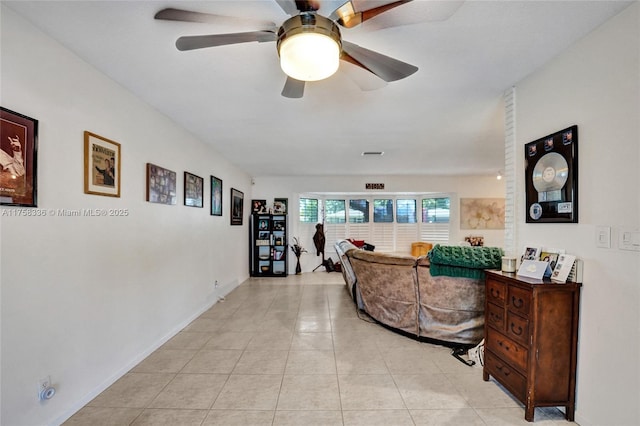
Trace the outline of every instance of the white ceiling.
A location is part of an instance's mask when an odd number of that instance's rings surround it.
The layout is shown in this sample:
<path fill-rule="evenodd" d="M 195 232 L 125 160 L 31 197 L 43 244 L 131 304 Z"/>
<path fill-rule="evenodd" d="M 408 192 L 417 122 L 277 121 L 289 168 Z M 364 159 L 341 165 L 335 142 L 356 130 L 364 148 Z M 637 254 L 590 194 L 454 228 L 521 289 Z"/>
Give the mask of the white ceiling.
<path fill-rule="evenodd" d="M 250 26 L 216 27 L 210 24 L 162 21 L 152 19 L 156 12 L 167 7 L 271 21 L 279 25 L 288 17 L 274 0 L 252 1 L 18 1 L 3 2 L 98 69 L 215 148 L 222 155 L 252 176 L 353 174 L 358 175 L 418 174 L 423 175 L 489 175 L 501 170 L 504 160 L 503 112 L 501 96 L 506 90 L 631 3 L 620 1 L 412 1 L 352 29 L 341 29 L 344 39 L 419 67 L 419 71 L 406 79 L 387 84 L 363 70 L 343 62 L 337 74 L 321 82 L 307 83 L 303 99 L 287 99 L 280 95 L 286 77 L 279 68 L 275 43 L 249 43 L 183 52 L 176 50 L 174 43 L 179 36 L 256 30 Z M 323 1 L 320 13 L 326 16 L 343 1 Z M 361 157 L 362 151 L 385 151 L 384 156 L 376 158 Z M 359 1 L 368 7 L 385 1 Z"/>

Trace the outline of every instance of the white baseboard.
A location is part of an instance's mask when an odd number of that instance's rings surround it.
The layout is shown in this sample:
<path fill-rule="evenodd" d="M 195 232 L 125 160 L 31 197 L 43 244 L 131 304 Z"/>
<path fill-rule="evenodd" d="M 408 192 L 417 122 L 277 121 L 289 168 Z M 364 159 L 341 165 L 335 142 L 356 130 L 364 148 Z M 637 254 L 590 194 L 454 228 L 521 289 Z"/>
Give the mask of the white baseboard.
<path fill-rule="evenodd" d="M 218 302 L 219 298 L 215 297 L 216 293 L 213 293 L 198 311 L 180 323 L 142 352 L 129 361 L 127 364 L 74 404 L 60 416 L 50 425 L 55 426 L 62 424 L 78 411 L 128 372 L 134 367 L 165 343 L 177 334 L 199 316 Z M 226 290 L 227 286 L 217 288 L 219 294 L 222 289 Z M 224 294 L 226 295 L 236 287 L 233 287 Z"/>

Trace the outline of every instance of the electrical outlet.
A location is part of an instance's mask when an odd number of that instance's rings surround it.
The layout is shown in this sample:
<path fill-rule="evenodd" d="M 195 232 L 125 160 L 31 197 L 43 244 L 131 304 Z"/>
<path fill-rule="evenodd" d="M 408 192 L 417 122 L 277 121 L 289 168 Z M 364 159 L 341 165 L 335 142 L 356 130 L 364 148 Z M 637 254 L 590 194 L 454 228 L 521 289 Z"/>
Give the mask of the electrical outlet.
<path fill-rule="evenodd" d="M 214 287 L 214 288 L 218 288 L 219 286 L 218 280 L 215 280 Z"/>
<path fill-rule="evenodd" d="M 45 399 L 44 395 L 46 394 L 47 390 L 51 387 L 51 383 L 50 376 L 46 376 L 48 377 L 43 378 L 38 381 L 38 398 L 42 400 Z"/>

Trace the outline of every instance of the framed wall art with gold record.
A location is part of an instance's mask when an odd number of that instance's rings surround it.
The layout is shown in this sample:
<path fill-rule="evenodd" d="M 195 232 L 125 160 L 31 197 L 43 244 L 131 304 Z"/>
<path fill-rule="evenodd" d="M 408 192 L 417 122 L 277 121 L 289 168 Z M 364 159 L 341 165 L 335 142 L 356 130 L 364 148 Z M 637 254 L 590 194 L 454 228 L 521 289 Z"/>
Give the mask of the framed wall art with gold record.
<path fill-rule="evenodd" d="M 526 223 L 578 223 L 578 127 L 574 125 L 524 145 L 525 153 L 526 211 Z"/>

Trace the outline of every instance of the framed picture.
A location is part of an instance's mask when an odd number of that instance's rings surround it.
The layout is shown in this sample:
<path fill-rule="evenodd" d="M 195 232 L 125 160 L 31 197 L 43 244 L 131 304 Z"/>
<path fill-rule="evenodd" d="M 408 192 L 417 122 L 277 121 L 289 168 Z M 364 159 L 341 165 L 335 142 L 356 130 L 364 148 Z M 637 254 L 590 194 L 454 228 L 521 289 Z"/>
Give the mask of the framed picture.
<path fill-rule="evenodd" d="M 211 210 L 210 214 L 216 216 L 222 216 L 222 205 L 223 197 L 222 199 L 223 181 L 215 176 L 210 176 L 211 186 Z"/>
<path fill-rule="evenodd" d="M 551 248 L 547 248 L 543 247 L 540 252 L 539 259 L 543 261 L 549 262 L 551 270 L 554 269 L 560 254 L 565 254 L 565 250 L 563 249 Z"/>
<path fill-rule="evenodd" d="M 196 207 L 203 208 L 203 178 L 185 171 L 184 174 L 184 206 Z"/>
<path fill-rule="evenodd" d="M 471 246 L 474 247 L 480 247 L 484 246 L 484 236 L 467 236 L 463 239 Z"/>
<path fill-rule="evenodd" d="M 6 205 L 28 207 L 37 207 L 37 152 L 38 120 L 29 117 L 2 107 L 0 109 L 0 205 Z"/>
<path fill-rule="evenodd" d="M 243 200 L 244 196 L 243 192 L 233 188 L 231 188 L 231 225 L 243 225 Z"/>
<path fill-rule="evenodd" d="M 561 130 L 529 143 L 524 146 L 525 161 L 526 223 L 578 223 L 578 126 L 574 126 Z"/>
<path fill-rule="evenodd" d="M 505 198 L 460 198 L 460 229 L 505 229 Z"/>
<path fill-rule="evenodd" d="M 121 145 L 118 143 L 88 131 L 84 131 L 84 192 L 90 194 L 107 196 L 120 197 Z"/>
<path fill-rule="evenodd" d="M 532 260 L 537 261 L 539 258 L 540 251 L 540 247 L 528 246 L 524 248 L 524 253 L 521 259 L 522 261 L 527 260 Z"/>
<path fill-rule="evenodd" d="M 150 163 L 147 163 L 147 191 L 146 201 L 153 203 L 165 204 L 170 205 L 175 205 L 177 201 L 176 188 L 176 173 L 172 171 Z"/>
<path fill-rule="evenodd" d="M 262 214 L 267 213 L 267 207 L 266 200 L 258 200 L 254 199 L 253 201 L 252 199 L 252 213 L 254 214 L 258 214 L 258 213 Z"/>
<path fill-rule="evenodd" d="M 273 213 L 276 214 L 285 214 L 287 213 L 287 209 L 288 199 L 286 198 L 275 198 L 274 200 L 274 204 Z"/>

